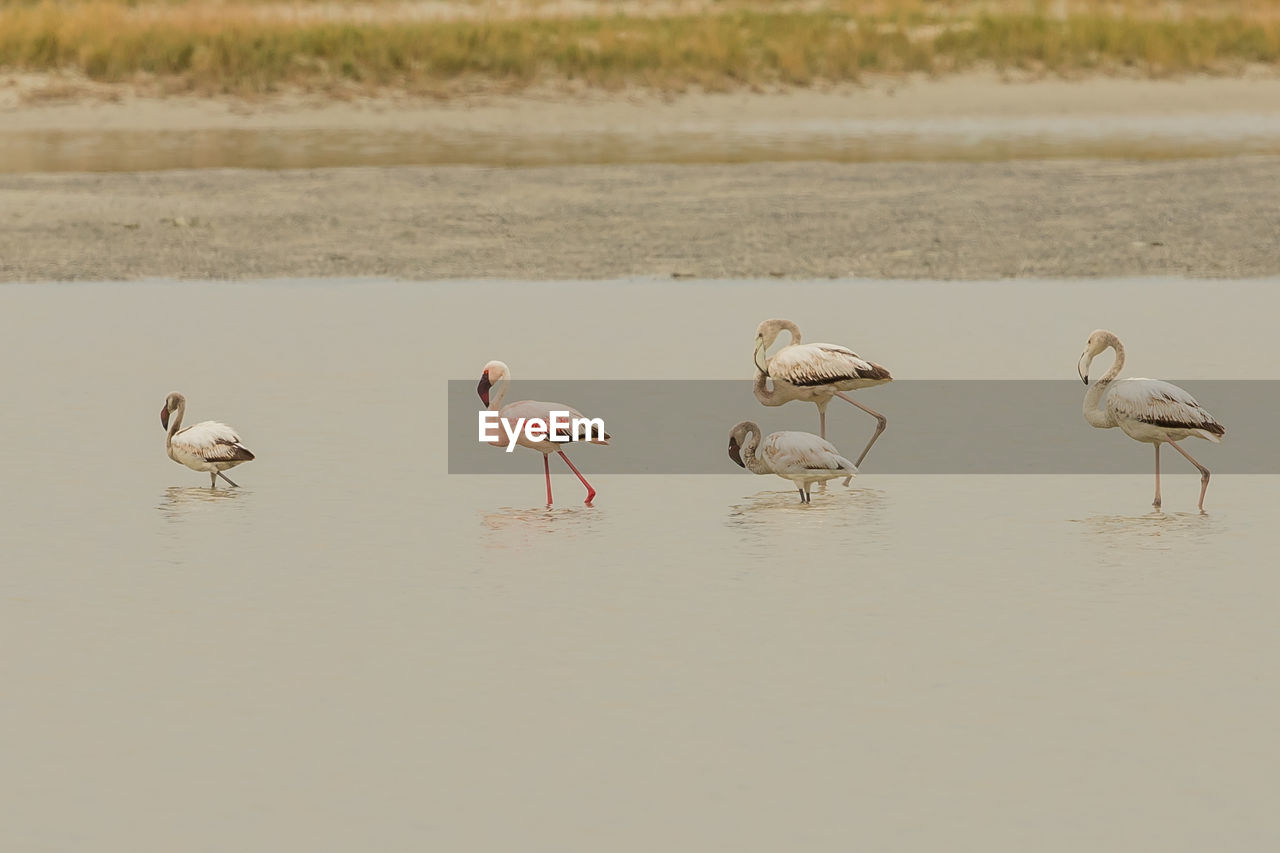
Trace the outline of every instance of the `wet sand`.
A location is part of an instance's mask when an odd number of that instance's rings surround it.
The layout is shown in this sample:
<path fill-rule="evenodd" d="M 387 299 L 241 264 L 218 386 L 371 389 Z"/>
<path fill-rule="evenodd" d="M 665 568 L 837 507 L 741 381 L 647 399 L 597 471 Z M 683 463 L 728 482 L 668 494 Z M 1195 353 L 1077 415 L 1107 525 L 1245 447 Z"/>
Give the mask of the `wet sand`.
<path fill-rule="evenodd" d="M 498 168 L 458 165 L 401 165 L 280 170 L 200 169 L 144 172 L 0 174 L 0 281 L 84 279 L 364 276 L 556 279 L 630 276 L 991 278 L 1161 275 L 1251 277 L 1280 272 L 1280 157 L 1270 154 L 1170 160 L 1168 151 L 1124 151 L 1094 159 L 1000 161 L 1000 150 L 978 162 L 826 162 L 690 163 L 676 151 L 662 162 Z M 1280 111 L 1280 79 L 1270 76 L 1233 79 L 1044 81 L 1009 84 L 989 74 L 935 80 L 883 80 L 859 89 L 772 94 L 692 95 L 668 101 L 636 93 L 531 93 L 518 97 L 475 97 L 437 103 L 392 98 L 336 103 L 287 98 L 258 104 L 188 98 L 151 99 L 115 89 L 56 103 L 34 95 L 53 83 L 24 76 L 0 87 L 0 151 L 15 151 L 12 140 L 60 133 L 58 145 L 73 151 L 82 134 L 121 133 L 121 145 L 144 144 L 148 133 L 247 133 L 290 139 L 350 129 L 371 133 L 445 133 L 554 150 L 573 140 L 686 133 L 766 138 L 807 128 L 820 135 L 830 122 L 873 122 L 875 132 L 976 126 L 1021 129 L 1023 121 L 1074 134 L 1136 122 L 1212 133 L 1257 126 L 1265 142 Z"/>
<path fill-rule="evenodd" d="M 1280 270 L 1275 224 L 1280 218 L 1280 157 L 1155 162 L 1069 161 L 994 163 L 931 163 L 572 166 L 545 168 L 405 167 L 275 171 L 215 170 L 104 174 L 0 175 L 0 281 L 374 275 L 428 279 L 494 277 L 540 279 L 651 276 L 746 277 L 921 277 L 960 279 L 1155 275 L 1260 277 Z"/>

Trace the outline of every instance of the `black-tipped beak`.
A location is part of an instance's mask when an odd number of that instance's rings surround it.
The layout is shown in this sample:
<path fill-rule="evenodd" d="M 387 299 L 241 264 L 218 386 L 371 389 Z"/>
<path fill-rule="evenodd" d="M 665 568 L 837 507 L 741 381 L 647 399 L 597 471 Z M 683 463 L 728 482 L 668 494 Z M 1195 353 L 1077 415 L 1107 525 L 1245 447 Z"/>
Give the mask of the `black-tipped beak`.
<path fill-rule="evenodd" d="M 728 449 L 728 454 L 732 461 L 740 467 L 746 468 L 740 456 L 740 449 L 737 441 L 734 437 L 730 437 Z"/>
<path fill-rule="evenodd" d="M 169 411 L 166 404 L 161 410 L 160 417 L 163 428 L 168 429 L 169 415 Z"/>
<path fill-rule="evenodd" d="M 769 374 L 767 367 L 767 363 L 762 364 L 762 358 L 764 349 L 762 339 L 757 338 L 755 350 L 753 354 L 753 362 L 756 368 L 767 378 Z"/>
<path fill-rule="evenodd" d="M 1088 383 L 1088 376 L 1086 375 L 1081 376 L 1083 382 L 1087 387 Z"/>
<path fill-rule="evenodd" d="M 490 401 L 489 391 L 492 386 L 489 379 L 488 371 L 484 371 L 477 387 L 477 392 L 483 404 L 487 407 Z"/>

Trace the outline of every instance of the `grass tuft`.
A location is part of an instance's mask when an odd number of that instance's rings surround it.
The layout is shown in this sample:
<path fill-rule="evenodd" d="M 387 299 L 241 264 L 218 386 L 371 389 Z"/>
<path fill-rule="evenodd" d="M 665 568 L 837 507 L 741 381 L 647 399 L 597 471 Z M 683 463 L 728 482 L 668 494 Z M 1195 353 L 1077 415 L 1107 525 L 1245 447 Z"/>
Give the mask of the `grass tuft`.
<path fill-rule="evenodd" d="M 276 7 L 253 2 L 208 5 L 167 0 L 63 0 L 0 0 L 0 68 L 27 71 L 74 70 L 103 83 L 162 78 L 168 90 L 248 94 L 268 93 L 285 86 L 322 90 L 353 86 L 439 92 L 460 81 L 478 81 L 511 89 L 543 82 L 572 81 L 607 89 L 636 85 L 669 91 L 857 81 L 864 73 L 926 72 L 936 74 L 989 66 L 1054 72 L 1130 70 L 1156 76 L 1190 72 L 1233 73 L 1248 65 L 1280 65 L 1280 17 L 1270 4 L 1232 6 L 1239 14 L 1223 15 L 1220 5 L 1184 2 L 1178 15 L 1160 14 L 1153 3 L 961 3 L 944 0 L 856 3 L 835 0 L 823 9 L 776 3 L 755 7 L 728 2 L 704 14 L 553 16 L 531 4 L 527 18 L 467 16 L 432 20 L 398 14 L 392 6 L 386 14 L 265 14 Z"/>

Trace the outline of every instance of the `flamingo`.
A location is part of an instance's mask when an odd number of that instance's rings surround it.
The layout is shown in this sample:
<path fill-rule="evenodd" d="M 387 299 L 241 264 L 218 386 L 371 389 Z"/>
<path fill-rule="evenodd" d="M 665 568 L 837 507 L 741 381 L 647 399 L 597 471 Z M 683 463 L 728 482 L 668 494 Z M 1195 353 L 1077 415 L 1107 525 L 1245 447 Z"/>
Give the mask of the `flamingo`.
<path fill-rule="evenodd" d="M 859 466 L 888 424 L 885 416 L 859 403 L 842 392 L 880 385 L 892 381 L 889 369 L 864 359 L 846 347 L 824 343 L 802 343 L 801 332 L 793 321 L 782 319 L 770 319 L 762 322 L 757 328 L 754 357 L 756 369 L 754 391 L 756 398 L 766 406 L 779 406 L 793 400 L 809 401 L 817 405 L 820 415 L 820 437 L 825 439 L 825 423 L 827 406 L 833 397 L 838 397 L 877 418 L 877 428 L 855 463 Z M 790 342 L 770 358 L 765 354 L 783 330 L 790 333 Z M 766 380 L 772 378 L 772 390 L 767 387 Z"/>
<path fill-rule="evenodd" d="M 233 487 L 239 486 L 221 472 L 256 458 L 253 453 L 241 444 L 241 439 L 229 425 L 214 421 L 204 421 L 185 428 L 181 427 L 186 407 L 186 399 L 180 392 L 169 393 L 160 414 L 162 426 L 167 429 L 166 442 L 167 455 L 173 460 L 194 470 L 211 473 L 211 488 L 216 487 L 217 477 L 221 477 Z"/>
<path fill-rule="evenodd" d="M 1118 427 L 1131 438 L 1155 445 L 1155 495 L 1152 506 L 1159 509 L 1162 503 L 1160 488 L 1160 447 L 1167 442 L 1201 472 L 1201 486 L 1198 507 L 1203 514 L 1203 503 L 1211 473 L 1176 442 L 1192 435 L 1218 444 L 1226 429 L 1186 391 L 1168 382 L 1144 378 L 1116 379 L 1125 363 L 1125 350 L 1117 336 L 1108 330 L 1095 330 L 1090 336 L 1078 364 L 1079 377 L 1088 385 L 1088 371 L 1093 359 L 1108 348 L 1115 350 L 1115 362 L 1085 395 L 1083 409 L 1085 418 L 1091 426 L 1102 429 Z"/>
<path fill-rule="evenodd" d="M 478 395 L 488 410 L 499 412 L 499 417 L 512 425 L 522 419 L 550 424 L 551 412 L 567 412 L 570 418 L 583 418 L 582 414 L 573 408 L 563 404 L 533 401 L 520 401 L 501 405 L 510 384 L 510 372 L 506 364 L 500 361 L 490 361 L 485 366 L 477 388 Z M 567 456 L 560 448 L 561 443 L 550 439 L 532 440 L 522 430 L 515 440 L 518 445 L 537 450 L 543 454 L 547 504 L 551 506 L 553 502 L 549 469 L 549 457 L 551 453 L 558 453 L 588 491 L 584 504 L 590 505 L 596 494 L 595 490 Z M 602 432 L 602 438 L 589 437 L 585 440 L 593 444 L 608 445 L 610 435 Z M 498 386 L 497 394 L 491 398 L 490 389 Z"/>
<path fill-rule="evenodd" d="M 845 477 L 845 483 L 858 472 L 856 465 L 841 455 L 835 447 L 824 439 L 809 433 L 793 431 L 772 432 L 761 444 L 762 431 L 755 422 L 742 421 L 730 430 L 728 453 L 734 463 L 757 474 L 773 474 L 796 483 L 803 503 L 811 503 L 810 491 L 812 484 Z"/>

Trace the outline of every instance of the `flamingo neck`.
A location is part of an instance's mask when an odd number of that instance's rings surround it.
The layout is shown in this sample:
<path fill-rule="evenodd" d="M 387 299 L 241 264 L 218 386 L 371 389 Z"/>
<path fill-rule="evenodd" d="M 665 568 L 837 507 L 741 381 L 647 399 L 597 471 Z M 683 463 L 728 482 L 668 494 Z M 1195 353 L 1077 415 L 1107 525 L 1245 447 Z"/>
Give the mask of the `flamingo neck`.
<path fill-rule="evenodd" d="M 773 471 L 764 460 L 757 457 L 755 452 L 762 438 L 762 434 L 757 426 L 752 424 L 743 440 L 742 446 L 740 451 L 746 468 L 756 474 L 769 474 Z"/>
<path fill-rule="evenodd" d="M 1101 404 L 1102 399 L 1111 384 L 1118 376 L 1124 366 L 1125 352 L 1122 343 L 1113 337 L 1107 342 L 1115 352 L 1115 359 L 1111 367 L 1087 392 L 1084 400 L 1083 409 L 1086 420 L 1092 426 L 1099 428 L 1110 428 L 1117 425 Z"/>
<path fill-rule="evenodd" d="M 770 388 L 768 381 L 769 377 L 761 370 L 757 361 L 753 391 L 757 399 L 765 405 L 773 406 L 780 405 L 787 400 L 777 398 L 776 388 Z M 764 350 L 757 355 L 764 357 L 766 367 L 770 359 L 767 353 L 768 348 L 772 346 L 782 331 L 789 332 L 789 342 L 783 347 L 800 344 L 802 340 L 801 332 L 796 324 L 788 320 L 778 321 L 777 327 L 765 341 Z"/>
<path fill-rule="evenodd" d="M 779 405 L 781 401 L 777 400 L 776 389 L 770 388 L 768 382 L 768 378 L 757 367 L 753 388 L 754 395 L 762 404 L 771 406 Z"/>
<path fill-rule="evenodd" d="M 798 327 L 794 322 L 787 320 L 778 320 L 764 340 L 764 344 L 766 352 L 774 344 L 784 330 L 789 334 L 789 339 L 783 348 L 802 343 L 802 335 Z M 765 357 L 767 362 L 768 358 L 767 353 Z"/>
<path fill-rule="evenodd" d="M 780 331 L 784 330 L 788 332 L 790 336 L 788 346 L 793 345 L 799 345 L 802 341 L 802 336 L 798 327 L 794 322 L 788 321 L 784 321 L 780 326 Z"/>
<path fill-rule="evenodd" d="M 181 428 L 181 424 L 185 413 L 185 401 L 178 406 L 171 419 L 166 436 L 166 445 L 170 447 L 173 438 Z"/>
<path fill-rule="evenodd" d="M 1123 345 L 1119 339 L 1113 335 L 1109 335 L 1106 340 L 1109 347 L 1113 349 L 1115 353 L 1115 358 L 1112 366 L 1098 381 L 1098 385 L 1104 385 L 1114 381 L 1121 371 L 1125 363 L 1125 350 Z"/>

